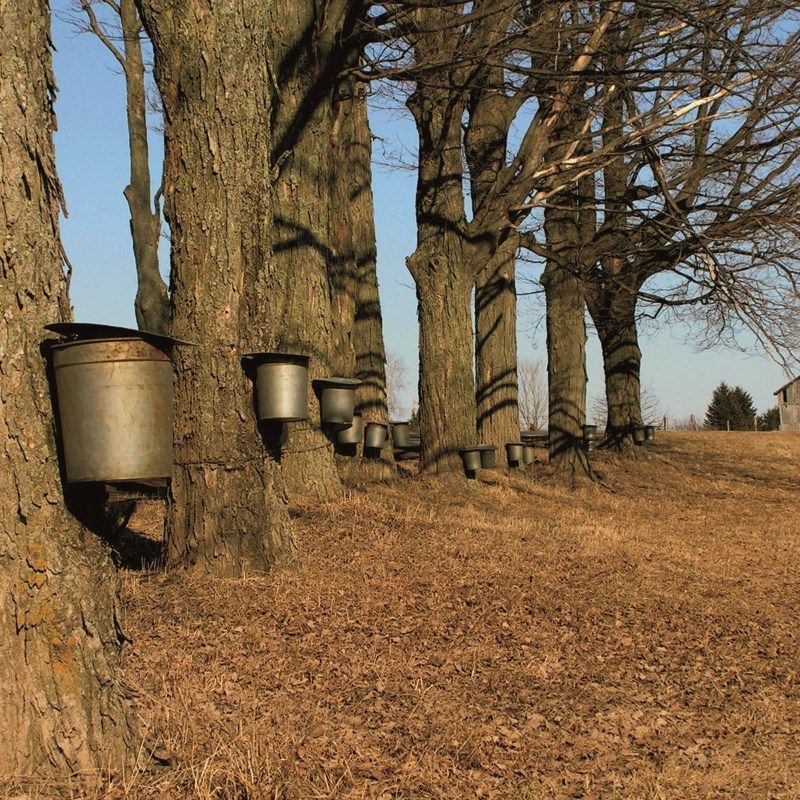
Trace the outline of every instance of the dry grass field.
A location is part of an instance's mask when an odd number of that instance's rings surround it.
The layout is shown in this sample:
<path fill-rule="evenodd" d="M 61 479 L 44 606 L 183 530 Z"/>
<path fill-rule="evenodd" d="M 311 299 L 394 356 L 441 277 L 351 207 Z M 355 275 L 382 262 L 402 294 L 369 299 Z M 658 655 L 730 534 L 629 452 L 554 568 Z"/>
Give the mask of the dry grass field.
<path fill-rule="evenodd" d="M 774 433 L 669 433 L 637 461 L 598 452 L 599 484 L 571 491 L 551 482 L 541 465 L 525 474 L 488 473 L 475 483 L 406 477 L 391 485 L 355 490 L 342 502 L 294 508 L 303 557 L 299 572 L 236 582 L 188 579 L 182 574 L 127 573 L 124 579 L 127 634 L 126 668 L 144 727 L 173 755 L 173 767 L 118 778 L 109 796 L 143 798 L 531 798 L 800 798 L 800 435 Z M 143 526 L 155 509 L 142 508 L 131 524 Z"/>

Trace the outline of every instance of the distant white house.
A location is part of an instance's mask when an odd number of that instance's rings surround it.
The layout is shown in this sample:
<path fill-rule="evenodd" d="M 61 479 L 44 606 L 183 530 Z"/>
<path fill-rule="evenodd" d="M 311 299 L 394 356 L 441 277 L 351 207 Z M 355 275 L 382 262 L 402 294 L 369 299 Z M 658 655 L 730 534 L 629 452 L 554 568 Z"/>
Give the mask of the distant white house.
<path fill-rule="evenodd" d="M 778 399 L 778 404 L 780 415 L 780 429 L 790 431 L 800 431 L 800 376 L 798 376 L 774 392 Z"/>

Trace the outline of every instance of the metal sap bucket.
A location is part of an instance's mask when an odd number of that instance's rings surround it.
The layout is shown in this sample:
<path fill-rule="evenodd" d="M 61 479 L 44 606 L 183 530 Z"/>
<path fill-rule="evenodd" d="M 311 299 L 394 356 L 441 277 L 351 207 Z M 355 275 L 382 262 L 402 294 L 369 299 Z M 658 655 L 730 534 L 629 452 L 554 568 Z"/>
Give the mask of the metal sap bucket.
<path fill-rule="evenodd" d="M 545 447 L 549 445 L 549 430 L 539 430 L 537 431 L 522 431 L 520 437 L 523 444 L 535 446 L 543 446 Z"/>
<path fill-rule="evenodd" d="M 596 447 L 597 429 L 596 425 L 587 424 L 583 426 L 583 440 L 585 448 L 589 451 L 593 451 Z"/>
<path fill-rule="evenodd" d="M 654 442 L 655 438 L 656 425 L 646 425 L 644 428 L 645 441 L 650 442 Z"/>
<path fill-rule="evenodd" d="M 352 423 L 353 424 L 336 432 L 336 440 L 338 444 L 349 445 L 356 445 L 360 443 L 364 437 L 364 424 L 362 415 L 359 413 L 354 413 Z"/>
<path fill-rule="evenodd" d="M 373 449 L 378 450 L 382 449 L 386 442 L 388 437 L 388 425 L 380 423 L 370 422 L 365 426 L 364 441 L 364 445 L 365 449 Z"/>
<path fill-rule="evenodd" d="M 290 422 L 305 421 L 308 417 L 308 370 L 309 356 L 286 353 L 266 352 L 246 354 L 245 359 L 255 367 L 257 407 L 258 419 L 263 421 Z"/>
<path fill-rule="evenodd" d="M 473 473 L 481 467 L 482 458 L 480 449 L 476 446 L 462 449 L 459 452 L 461 456 L 464 469 L 466 473 Z"/>
<path fill-rule="evenodd" d="M 391 428 L 393 443 L 395 447 L 406 447 L 410 446 L 410 426 L 409 422 L 391 422 Z"/>
<path fill-rule="evenodd" d="M 519 466 L 520 462 L 522 462 L 524 453 L 524 445 L 521 443 L 506 443 L 506 449 L 507 461 L 509 466 L 514 467 Z"/>
<path fill-rule="evenodd" d="M 645 428 L 642 426 L 635 426 L 632 432 L 632 436 L 633 440 L 636 445 L 643 445 L 645 441 Z"/>
<path fill-rule="evenodd" d="M 173 418 L 172 414 L 173 372 L 170 354 L 172 346 L 183 343 L 170 338 L 124 328 L 60 322 L 47 328 L 63 335 L 82 337 L 51 345 L 60 424 L 60 432 L 67 482 L 126 482 L 168 478 L 172 475 Z"/>
<path fill-rule="evenodd" d="M 480 453 L 481 468 L 486 469 L 491 469 L 496 467 L 496 454 L 497 448 L 495 445 L 485 444 L 476 446 Z"/>
<path fill-rule="evenodd" d="M 355 388 L 360 384 L 360 380 L 340 377 L 330 377 L 314 381 L 314 387 L 319 397 L 320 403 L 320 417 L 322 423 L 333 427 L 342 428 L 351 427 L 353 420 L 355 405 Z"/>
<path fill-rule="evenodd" d="M 522 460 L 524 465 L 527 466 L 535 462 L 535 449 L 533 445 L 527 444 L 523 444 L 523 456 Z"/>

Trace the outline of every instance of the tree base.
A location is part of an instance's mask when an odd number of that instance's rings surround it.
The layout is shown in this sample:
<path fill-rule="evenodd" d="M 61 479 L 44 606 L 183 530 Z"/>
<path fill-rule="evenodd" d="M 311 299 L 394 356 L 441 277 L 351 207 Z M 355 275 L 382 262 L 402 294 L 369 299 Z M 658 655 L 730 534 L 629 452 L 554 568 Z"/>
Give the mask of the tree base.
<path fill-rule="evenodd" d="M 281 451 L 280 462 L 287 493 L 290 498 L 305 498 L 321 500 L 332 500 L 342 497 L 343 487 L 335 463 L 332 444 L 322 431 L 313 429 L 306 424 L 290 426 L 288 441 Z"/>

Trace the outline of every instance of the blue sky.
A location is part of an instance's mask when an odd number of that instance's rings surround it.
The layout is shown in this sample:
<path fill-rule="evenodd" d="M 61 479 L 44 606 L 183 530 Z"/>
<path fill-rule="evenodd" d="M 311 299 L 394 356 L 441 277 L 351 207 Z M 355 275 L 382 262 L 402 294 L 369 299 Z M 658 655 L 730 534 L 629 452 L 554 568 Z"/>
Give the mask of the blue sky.
<path fill-rule="evenodd" d="M 123 77 L 103 45 L 90 34 L 77 35 L 58 15 L 68 7 L 66 0 L 53 2 L 54 64 L 58 84 L 56 154 L 70 217 L 61 222 L 64 245 L 74 267 L 71 291 L 76 320 L 134 326 L 135 275 L 126 204 L 122 194 L 129 175 Z M 404 261 L 415 245 L 414 208 L 415 173 L 383 166 L 400 146 L 414 143 L 414 129 L 409 117 L 372 108 L 371 120 L 375 137 L 374 193 L 378 244 L 378 270 L 387 349 L 403 357 L 409 376 L 404 399 L 408 408 L 416 392 L 417 338 L 416 300 L 412 282 Z M 694 414 L 701 418 L 715 386 L 722 380 L 740 385 L 752 394 L 759 412 L 775 403 L 771 393 L 786 381 L 781 368 L 760 354 L 746 354 L 725 349 L 697 353 L 686 339 L 689 332 L 678 326 L 649 329 L 640 339 L 643 352 L 643 383 L 655 390 L 664 412 L 675 419 Z M 520 301 L 519 357 L 545 363 L 544 331 L 539 304 L 524 298 Z M 590 396 L 602 394 L 602 361 L 596 337 L 590 332 L 587 361 Z M 151 134 L 152 175 L 159 175 L 163 153 L 160 134 Z M 162 243 L 162 272 L 168 268 L 168 243 Z M 525 266 L 525 275 L 535 280 L 540 269 Z"/>

